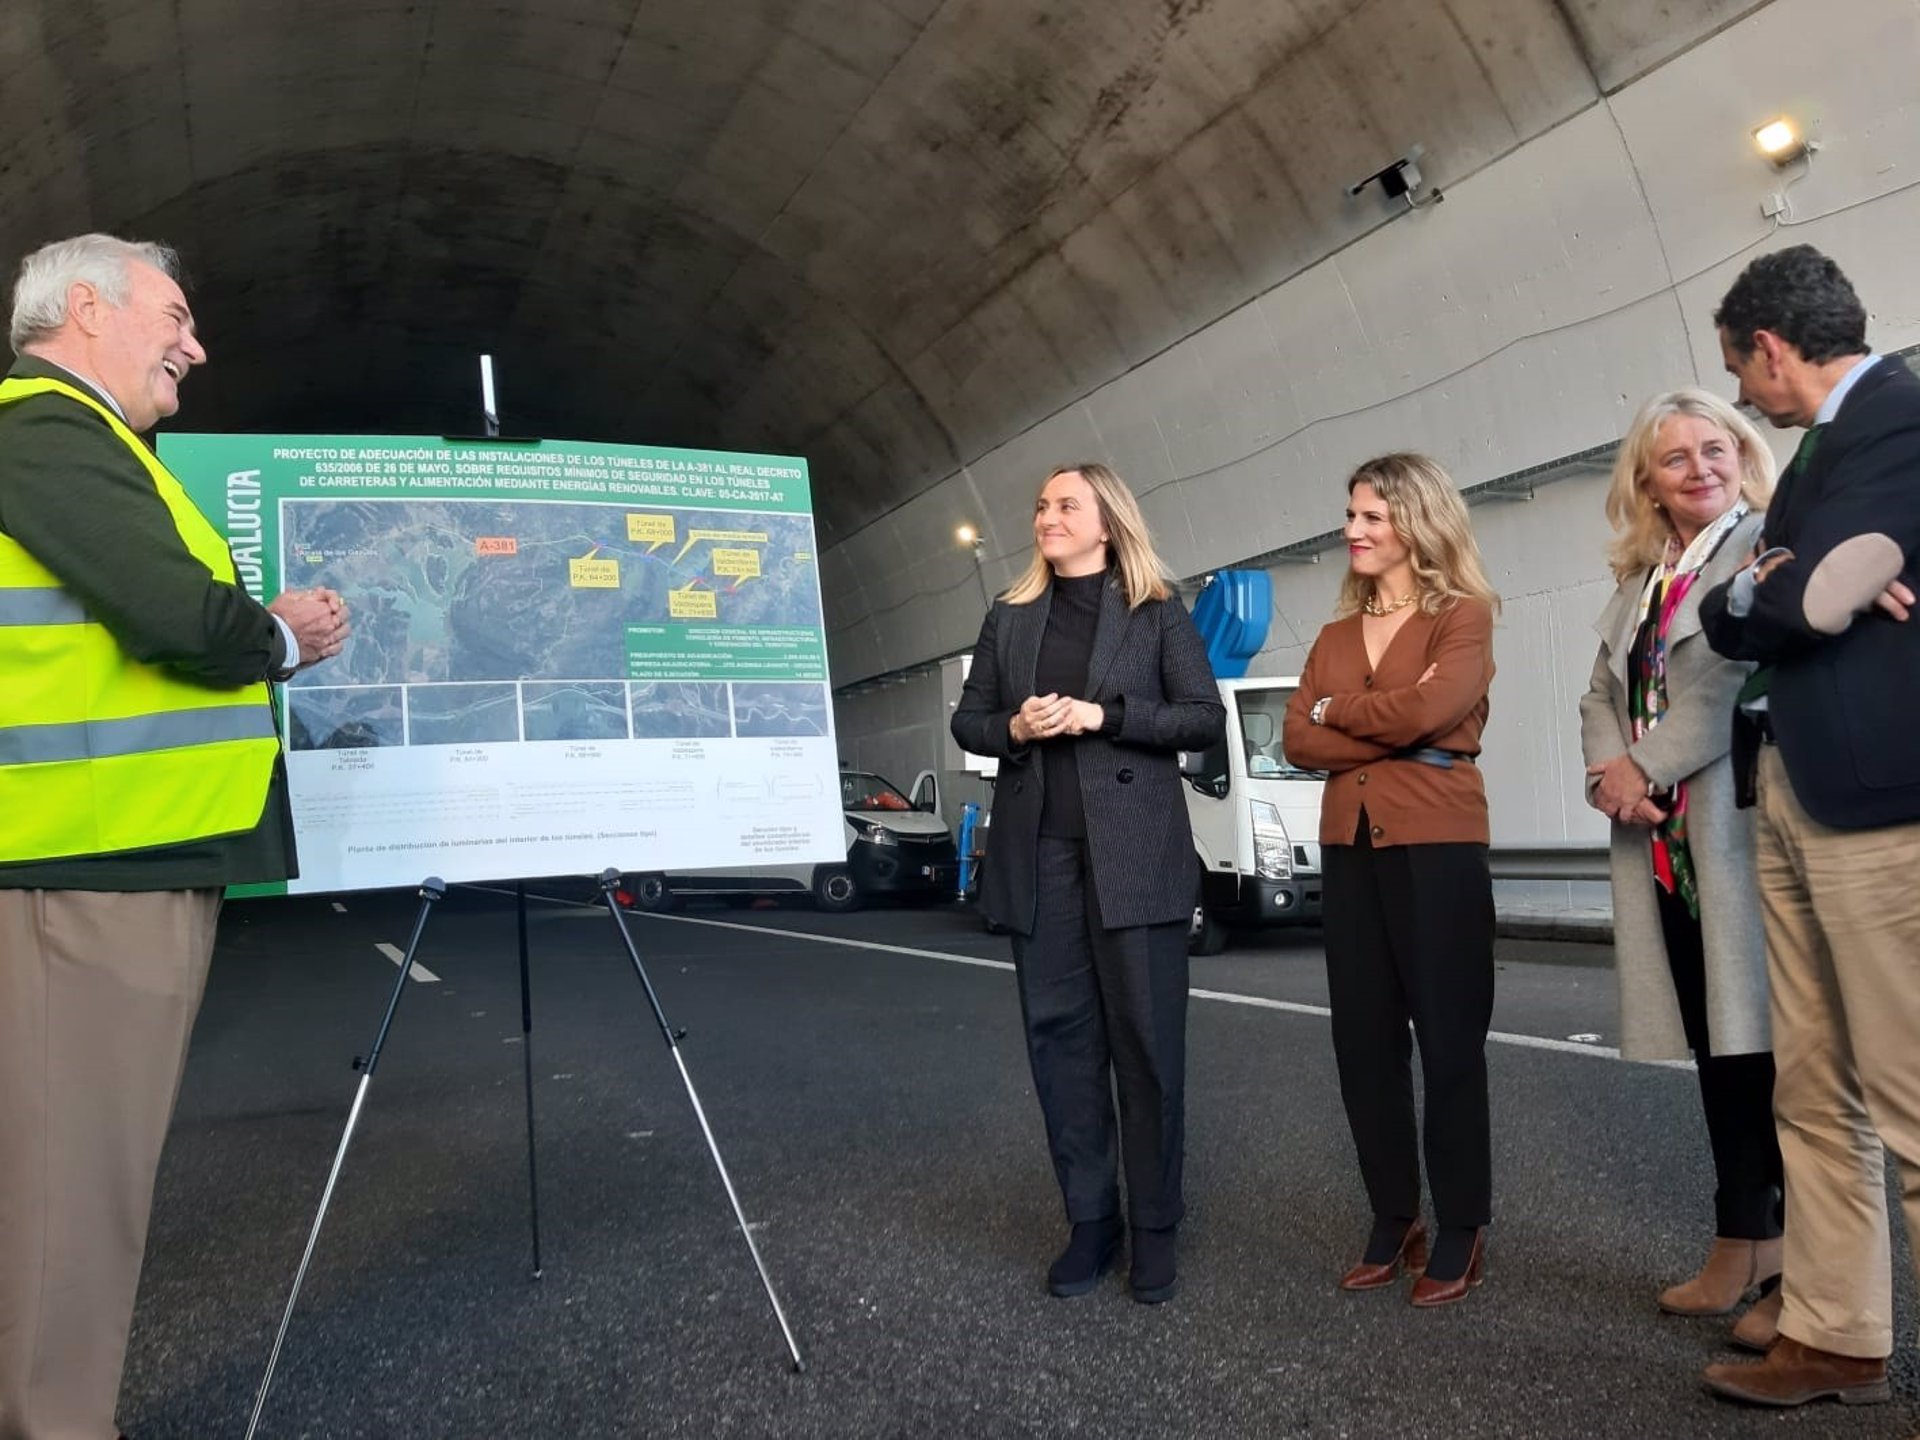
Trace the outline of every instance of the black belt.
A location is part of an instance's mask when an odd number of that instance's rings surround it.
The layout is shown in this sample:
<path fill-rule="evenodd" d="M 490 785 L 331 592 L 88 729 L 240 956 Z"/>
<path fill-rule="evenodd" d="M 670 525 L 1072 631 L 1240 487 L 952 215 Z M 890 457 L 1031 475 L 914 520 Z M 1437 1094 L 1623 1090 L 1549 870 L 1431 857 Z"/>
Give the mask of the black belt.
<path fill-rule="evenodd" d="M 1391 758 L 1410 760 L 1444 769 L 1450 769 L 1458 762 L 1471 764 L 1476 762 L 1473 753 L 1445 749 L 1437 747 L 1419 747 L 1395 752 Z"/>
<path fill-rule="evenodd" d="M 1777 745 L 1777 739 L 1769 709 L 1759 709 L 1747 712 L 1752 718 L 1756 732 L 1763 745 Z"/>

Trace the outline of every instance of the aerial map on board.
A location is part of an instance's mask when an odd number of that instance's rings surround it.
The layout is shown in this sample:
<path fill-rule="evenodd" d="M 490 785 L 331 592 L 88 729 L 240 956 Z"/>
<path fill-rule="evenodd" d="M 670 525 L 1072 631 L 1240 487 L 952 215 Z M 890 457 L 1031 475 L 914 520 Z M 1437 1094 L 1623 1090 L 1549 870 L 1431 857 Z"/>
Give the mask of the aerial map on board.
<path fill-rule="evenodd" d="M 836 762 L 817 554 L 805 461 L 792 457 L 549 441 L 469 441 L 411 437 L 168 436 L 161 454 L 230 541 L 241 582 L 258 598 L 320 586 L 339 592 L 351 611 L 352 635 L 339 655 L 299 671 L 285 687 L 282 716 L 304 891 L 414 882 L 429 870 L 451 880 L 736 863 L 774 851 L 798 860 L 842 857 L 841 819 L 828 791 Z"/>
<path fill-rule="evenodd" d="M 352 597 L 354 640 L 335 664 L 297 676 L 294 685 L 650 678 L 630 668 L 627 626 L 686 625 L 819 630 L 820 608 L 809 516 L 646 510 L 620 505 L 544 502 L 294 499 L 282 506 L 283 589 L 326 585 Z"/>

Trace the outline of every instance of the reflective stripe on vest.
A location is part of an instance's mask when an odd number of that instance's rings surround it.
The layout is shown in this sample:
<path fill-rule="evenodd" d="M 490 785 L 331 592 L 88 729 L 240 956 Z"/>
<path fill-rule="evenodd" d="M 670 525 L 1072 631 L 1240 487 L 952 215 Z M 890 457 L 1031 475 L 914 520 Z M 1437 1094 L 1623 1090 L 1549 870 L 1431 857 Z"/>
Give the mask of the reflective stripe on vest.
<path fill-rule="evenodd" d="M 183 748 L 213 741 L 254 738 L 274 734 L 271 714 L 256 707 L 221 707 L 198 711 L 177 711 L 112 720 L 16 726 L 0 730 L 0 765 L 25 765 L 130 755 L 144 752 Z"/>
<path fill-rule="evenodd" d="M 53 574 L 11 537 L 0 533 L 0 794 L 0 863 L 110 854 L 247 832 L 263 814 L 278 745 L 268 688 L 263 681 L 221 691 L 183 681 L 162 667 L 133 660 Z M 227 543 L 198 510 L 178 482 L 117 416 L 88 393 L 55 379 L 0 380 L 0 408 L 36 395 L 57 394 L 98 414 L 147 472 L 183 543 L 217 581 L 238 583 Z"/>
<path fill-rule="evenodd" d="M 87 619 L 84 607 L 60 587 L 24 588 L 17 589 L 0 589 L 0 626 L 42 626 L 83 624 Z"/>

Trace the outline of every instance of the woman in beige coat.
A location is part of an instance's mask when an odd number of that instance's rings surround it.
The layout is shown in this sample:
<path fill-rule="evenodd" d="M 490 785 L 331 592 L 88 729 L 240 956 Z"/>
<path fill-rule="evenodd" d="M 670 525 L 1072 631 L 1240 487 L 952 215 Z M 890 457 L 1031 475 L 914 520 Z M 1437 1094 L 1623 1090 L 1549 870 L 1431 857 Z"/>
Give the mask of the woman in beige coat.
<path fill-rule="evenodd" d="M 1619 588 L 1597 622 L 1599 654 L 1580 708 L 1589 802 L 1612 819 L 1611 868 L 1623 1055 L 1641 1060 L 1695 1057 L 1716 1177 L 1716 1237 L 1701 1272 L 1659 1295 L 1662 1310 L 1685 1315 L 1727 1314 L 1756 1291 L 1766 1297 L 1734 1330 L 1739 1343 L 1770 1342 L 1781 1262 L 1783 1169 L 1771 1111 L 1773 1078 L 1763 927 L 1756 900 L 1750 812 L 1737 809 L 1730 751 L 1732 710 L 1752 667 L 1714 654 L 1700 630 L 1699 599 L 1749 560 L 1772 484 L 1773 458 L 1756 430 L 1725 400 L 1691 388 L 1657 396 L 1643 407 L 1619 450 L 1606 509 L 1617 534 L 1609 555 Z"/>

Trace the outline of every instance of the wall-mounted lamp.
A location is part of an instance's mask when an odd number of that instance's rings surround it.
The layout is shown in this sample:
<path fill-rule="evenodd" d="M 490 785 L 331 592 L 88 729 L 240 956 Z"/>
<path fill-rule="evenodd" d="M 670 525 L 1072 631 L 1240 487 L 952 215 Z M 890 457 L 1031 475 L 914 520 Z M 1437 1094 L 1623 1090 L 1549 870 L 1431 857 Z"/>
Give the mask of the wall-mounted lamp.
<path fill-rule="evenodd" d="M 1789 193 L 1791 187 L 1811 172 L 1813 154 L 1820 148 L 1817 142 L 1804 136 L 1800 127 L 1792 118 L 1782 114 L 1757 127 L 1751 132 L 1755 146 L 1777 171 L 1783 171 L 1798 162 L 1803 166 L 1776 189 L 1763 196 L 1760 207 L 1762 215 L 1774 221 L 1776 225 L 1794 223 Z"/>
<path fill-rule="evenodd" d="M 1410 210 L 1441 202 L 1445 195 L 1437 187 L 1424 197 L 1420 193 L 1424 180 L 1417 163 L 1424 154 L 1423 146 L 1415 145 L 1404 155 L 1383 168 L 1347 187 L 1345 192 L 1350 198 L 1359 196 L 1368 186 L 1378 183 L 1388 199 L 1403 198 Z"/>
<path fill-rule="evenodd" d="M 973 524 L 962 523 L 955 531 L 956 542 L 960 545 L 971 549 L 976 562 L 982 561 L 985 541 L 983 536 Z"/>
<path fill-rule="evenodd" d="M 1788 117 L 1781 115 L 1752 130 L 1753 141 L 1760 151 L 1777 169 L 1807 157 L 1817 148 L 1817 144 L 1805 138 L 1796 124 Z"/>

